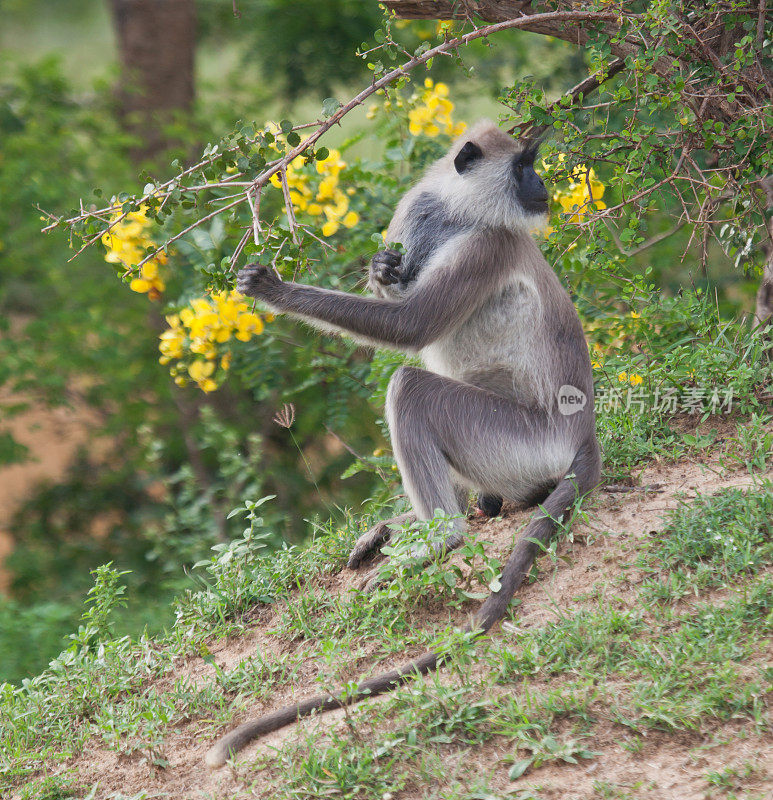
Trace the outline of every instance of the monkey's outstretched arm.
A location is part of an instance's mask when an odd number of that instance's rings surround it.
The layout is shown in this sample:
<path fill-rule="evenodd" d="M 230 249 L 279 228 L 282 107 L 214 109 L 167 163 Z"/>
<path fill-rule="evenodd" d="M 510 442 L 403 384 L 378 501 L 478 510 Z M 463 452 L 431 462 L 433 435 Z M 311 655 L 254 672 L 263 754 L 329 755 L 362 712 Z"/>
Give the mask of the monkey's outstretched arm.
<path fill-rule="evenodd" d="M 236 288 L 245 295 L 258 298 L 274 310 L 295 315 L 325 329 L 333 328 L 373 343 L 407 349 L 420 349 L 462 323 L 502 283 L 508 261 L 507 257 L 492 257 L 491 250 L 501 247 L 498 238 L 481 236 L 469 242 L 457 255 L 452 266 L 436 269 L 422 279 L 421 283 L 411 295 L 397 302 L 281 281 L 271 270 L 258 264 L 250 265 L 239 271 Z"/>

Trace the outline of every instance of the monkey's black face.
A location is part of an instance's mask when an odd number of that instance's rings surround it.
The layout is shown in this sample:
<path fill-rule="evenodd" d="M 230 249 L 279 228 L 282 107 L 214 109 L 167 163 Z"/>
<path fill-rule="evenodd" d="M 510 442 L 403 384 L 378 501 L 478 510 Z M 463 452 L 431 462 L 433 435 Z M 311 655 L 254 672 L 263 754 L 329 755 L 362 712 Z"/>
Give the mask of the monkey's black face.
<path fill-rule="evenodd" d="M 517 198 L 526 212 L 536 214 L 543 214 L 548 212 L 548 202 L 549 196 L 542 178 L 535 172 L 533 164 L 536 152 L 528 150 L 514 158 L 512 167 L 517 187 Z"/>
<path fill-rule="evenodd" d="M 511 172 L 517 200 L 526 214 L 542 215 L 548 213 L 548 193 L 542 178 L 534 171 L 534 164 L 537 154 L 538 143 L 530 141 L 523 151 L 513 157 L 511 163 Z M 485 161 L 485 155 L 481 147 L 473 141 L 467 141 L 454 158 L 454 167 L 459 175 L 477 174 L 479 168 Z M 506 165 L 497 159 L 495 168 Z"/>

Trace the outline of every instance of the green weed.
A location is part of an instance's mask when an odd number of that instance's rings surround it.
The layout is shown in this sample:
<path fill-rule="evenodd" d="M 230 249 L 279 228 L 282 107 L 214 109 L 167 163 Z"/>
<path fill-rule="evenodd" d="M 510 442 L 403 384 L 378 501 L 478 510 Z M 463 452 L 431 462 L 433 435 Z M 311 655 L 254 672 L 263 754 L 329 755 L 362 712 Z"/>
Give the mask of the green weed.
<path fill-rule="evenodd" d="M 773 483 L 767 480 L 748 490 L 729 489 L 707 496 L 700 495 L 692 502 L 681 501 L 679 507 L 668 514 L 666 525 L 648 544 L 636 564 L 651 574 L 644 586 L 647 597 L 666 600 L 676 599 L 688 593 L 711 587 L 730 585 L 738 580 L 741 576 L 773 562 Z"/>

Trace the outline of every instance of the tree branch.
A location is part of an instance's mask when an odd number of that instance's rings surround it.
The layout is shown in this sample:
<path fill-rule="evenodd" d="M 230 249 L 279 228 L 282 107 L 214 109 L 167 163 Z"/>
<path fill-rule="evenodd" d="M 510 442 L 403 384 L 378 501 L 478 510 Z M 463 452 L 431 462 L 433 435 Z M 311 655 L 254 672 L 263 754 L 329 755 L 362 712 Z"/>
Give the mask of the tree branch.
<path fill-rule="evenodd" d="M 275 173 L 285 170 L 294 159 L 314 146 L 319 139 L 345 116 L 375 93 L 437 56 L 457 49 L 475 40 L 509 29 L 533 30 L 537 26 L 546 24 L 565 25 L 570 24 L 612 22 L 619 17 L 613 12 L 553 11 L 510 19 L 482 27 L 457 37 L 447 40 L 387 72 L 339 108 L 326 120 L 298 127 L 309 127 L 316 124 L 316 130 L 282 157 L 269 164 L 236 199 L 195 222 L 146 255 L 140 262 L 126 273 L 130 275 L 156 256 L 170 244 L 201 224 L 242 203 L 247 203 L 247 195 L 261 190 Z M 181 187 L 179 182 L 182 177 L 213 161 L 216 157 L 209 157 L 198 164 L 189 168 L 159 188 L 134 200 L 140 204 L 154 197 L 168 197 L 175 188 L 191 191 L 188 187 Z M 96 214 L 109 214 L 121 210 L 123 204 L 116 204 L 96 212 L 89 212 L 66 220 L 66 224 L 72 225 Z M 59 224 L 59 220 L 43 229 L 49 230 Z M 201 192 L 207 188 L 206 184 L 198 188 Z"/>
<path fill-rule="evenodd" d="M 581 95 L 584 97 L 597 89 L 600 85 L 613 77 L 625 68 L 625 59 L 617 59 L 609 64 L 607 71 L 603 78 L 596 75 L 590 76 L 565 93 L 557 100 L 547 107 L 546 112 L 551 115 L 560 109 L 575 104 Z M 522 123 L 509 129 L 509 133 L 513 134 L 518 130 L 519 137 L 536 138 L 550 128 L 549 124 L 536 125 L 529 123 Z M 568 97 L 570 102 L 565 102 Z"/>

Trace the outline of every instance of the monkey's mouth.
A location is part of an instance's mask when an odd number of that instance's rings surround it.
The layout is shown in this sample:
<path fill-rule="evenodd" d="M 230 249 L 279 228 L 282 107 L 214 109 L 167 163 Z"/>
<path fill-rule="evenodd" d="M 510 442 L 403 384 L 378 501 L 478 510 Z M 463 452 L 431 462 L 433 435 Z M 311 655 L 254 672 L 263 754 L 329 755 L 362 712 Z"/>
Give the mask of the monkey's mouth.
<path fill-rule="evenodd" d="M 524 209 L 527 213 L 534 214 L 544 214 L 548 213 L 549 205 L 547 201 L 529 201 L 524 203 L 523 204 Z"/>

